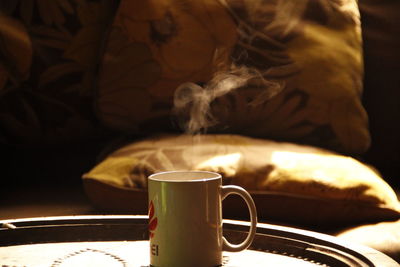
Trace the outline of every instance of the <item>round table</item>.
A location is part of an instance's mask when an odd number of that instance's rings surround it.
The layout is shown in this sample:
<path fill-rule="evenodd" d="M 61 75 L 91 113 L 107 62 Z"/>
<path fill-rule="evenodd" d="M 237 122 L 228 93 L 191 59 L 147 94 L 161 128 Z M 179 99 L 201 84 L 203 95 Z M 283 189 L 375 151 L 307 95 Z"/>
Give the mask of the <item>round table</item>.
<path fill-rule="evenodd" d="M 149 266 L 149 247 L 147 226 L 148 216 L 118 215 L 106 215 L 104 216 L 76 216 L 32 218 L 0 221 L 0 266 L 4 267 L 41 266 L 53 267 L 58 266 L 105 266 L 109 267 L 118 266 Z M 288 227 L 258 223 L 257 232 L 253 242 L 249 249 L 237 253 L 223 252 L 224 266 L 231 267 L 295 266 L 370 266 L 389 267 L 400 266 L 397 262 L 379 251 L 363 246 L 349 243 L 329 235 Z M 239 242 L 244 239 L 249 226 L 248 222 L 231 220 L 224 220 L 224 234 L 230 242 Z"/>

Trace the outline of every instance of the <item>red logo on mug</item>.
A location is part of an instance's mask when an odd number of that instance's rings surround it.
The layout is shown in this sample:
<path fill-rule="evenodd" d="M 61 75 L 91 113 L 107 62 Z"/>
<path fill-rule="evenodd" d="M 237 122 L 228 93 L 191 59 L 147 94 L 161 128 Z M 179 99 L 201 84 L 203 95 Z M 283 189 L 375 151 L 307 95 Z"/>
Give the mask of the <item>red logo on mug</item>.
<path fill-rule="evenodd" d="M 153 232 L 156 230 L 158 221 L 157 222 L 157 217 L 153 216 L 155 215 L 155 211 L 153 201 L 150 201 L 149 206 L 148 217 L 149 215 L 149 223 L 148 227 L 149 231 L 149 235 L 150 239 L 153 238 L 155 233 Z"/>

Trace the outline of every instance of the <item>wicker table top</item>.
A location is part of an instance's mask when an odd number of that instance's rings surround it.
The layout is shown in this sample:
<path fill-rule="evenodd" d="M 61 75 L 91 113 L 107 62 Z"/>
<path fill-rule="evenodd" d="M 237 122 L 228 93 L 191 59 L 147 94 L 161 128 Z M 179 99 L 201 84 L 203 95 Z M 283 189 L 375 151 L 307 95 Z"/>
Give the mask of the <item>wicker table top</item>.
<path fill-rule="evenodd" d="M 98 267 L 105 266 L 109 267 L 118 266 L 149 266 L 149 246 L 147 228 L 147 216 L 109 216 L 79 216 L 35 218 L 0 221 L 0 267 L 13 266 L 17 267 L 28 266 L 94 266 Z M 259 224 L 257 228 L 257 234 L 251 247 L 247 250 L 236 253 L 223 252 L 225 266 L 229 267 L 254 266 L 260 267 L 267 266 L 376 266 L 383 267 L 400 266 L 389 257 L 377 251 L 367 247 L 347 243 L 335 237 L 304 230 L 267 224 Z M 243 239 L 248 228 L 247 222 L 240 221 L 224 220 L 224 234 L 230 241 L 237 242 Z"/>

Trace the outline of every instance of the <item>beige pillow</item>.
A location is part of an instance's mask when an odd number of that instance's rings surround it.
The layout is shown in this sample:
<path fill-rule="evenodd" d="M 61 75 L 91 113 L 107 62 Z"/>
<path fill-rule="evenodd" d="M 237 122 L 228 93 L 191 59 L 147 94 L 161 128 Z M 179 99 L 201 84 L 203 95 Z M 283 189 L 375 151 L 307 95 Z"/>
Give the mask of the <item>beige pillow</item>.
<path fill-rule="evenodd" d="M 396 195 L 392 189 L 379 175 L 375 170 L 353 158 L 344 156 L 325 150 L 313 147 L 246 137 L 235 135 L 163 135 L 133 142 L 115 151 L 89 172 L 82 176 L 88 196 L 96 206 L 104 209 L 147 213 L 147 176 L 155 172 L 175 170 L 204 170 L 217 172 L 223 175 L 224 184 L 237 184 L 249 190 L 255 199 L 260 218 L 267 220 L 276 220 L 312 224 L 343 223 L 400 218 L 400 207 Z M 224 201 L 224 212 L 227 217 L 245 217 L 248 210 L 239 208 L 242 204 L 238 198 L 231 197 Z"/>

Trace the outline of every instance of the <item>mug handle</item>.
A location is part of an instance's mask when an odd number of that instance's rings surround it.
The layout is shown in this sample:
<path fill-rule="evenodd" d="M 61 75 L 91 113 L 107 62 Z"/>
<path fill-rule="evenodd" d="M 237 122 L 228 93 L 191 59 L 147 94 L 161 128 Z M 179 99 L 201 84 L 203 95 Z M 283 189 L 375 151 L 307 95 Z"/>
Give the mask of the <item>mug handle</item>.
<path fill-rule="evenodd" d="M 241 187 L 233 185 L 222 186 L 221 197 L 223 201 L 228 195 L 234 194 L 238 195 L 244 199 L 248 207 L 251 221 L 250 228 L 249 232 L 246 238 L 242 243 L 238 244 L 230 244 L 223 236 L 223 250 L 231 252 L 237 252 L 248 248 L 251 244 L 254 238 L 256 232 L 257 220 L 257 212 L 256 207 L 252 198 L 250 194 L 246 190 Z"/>

